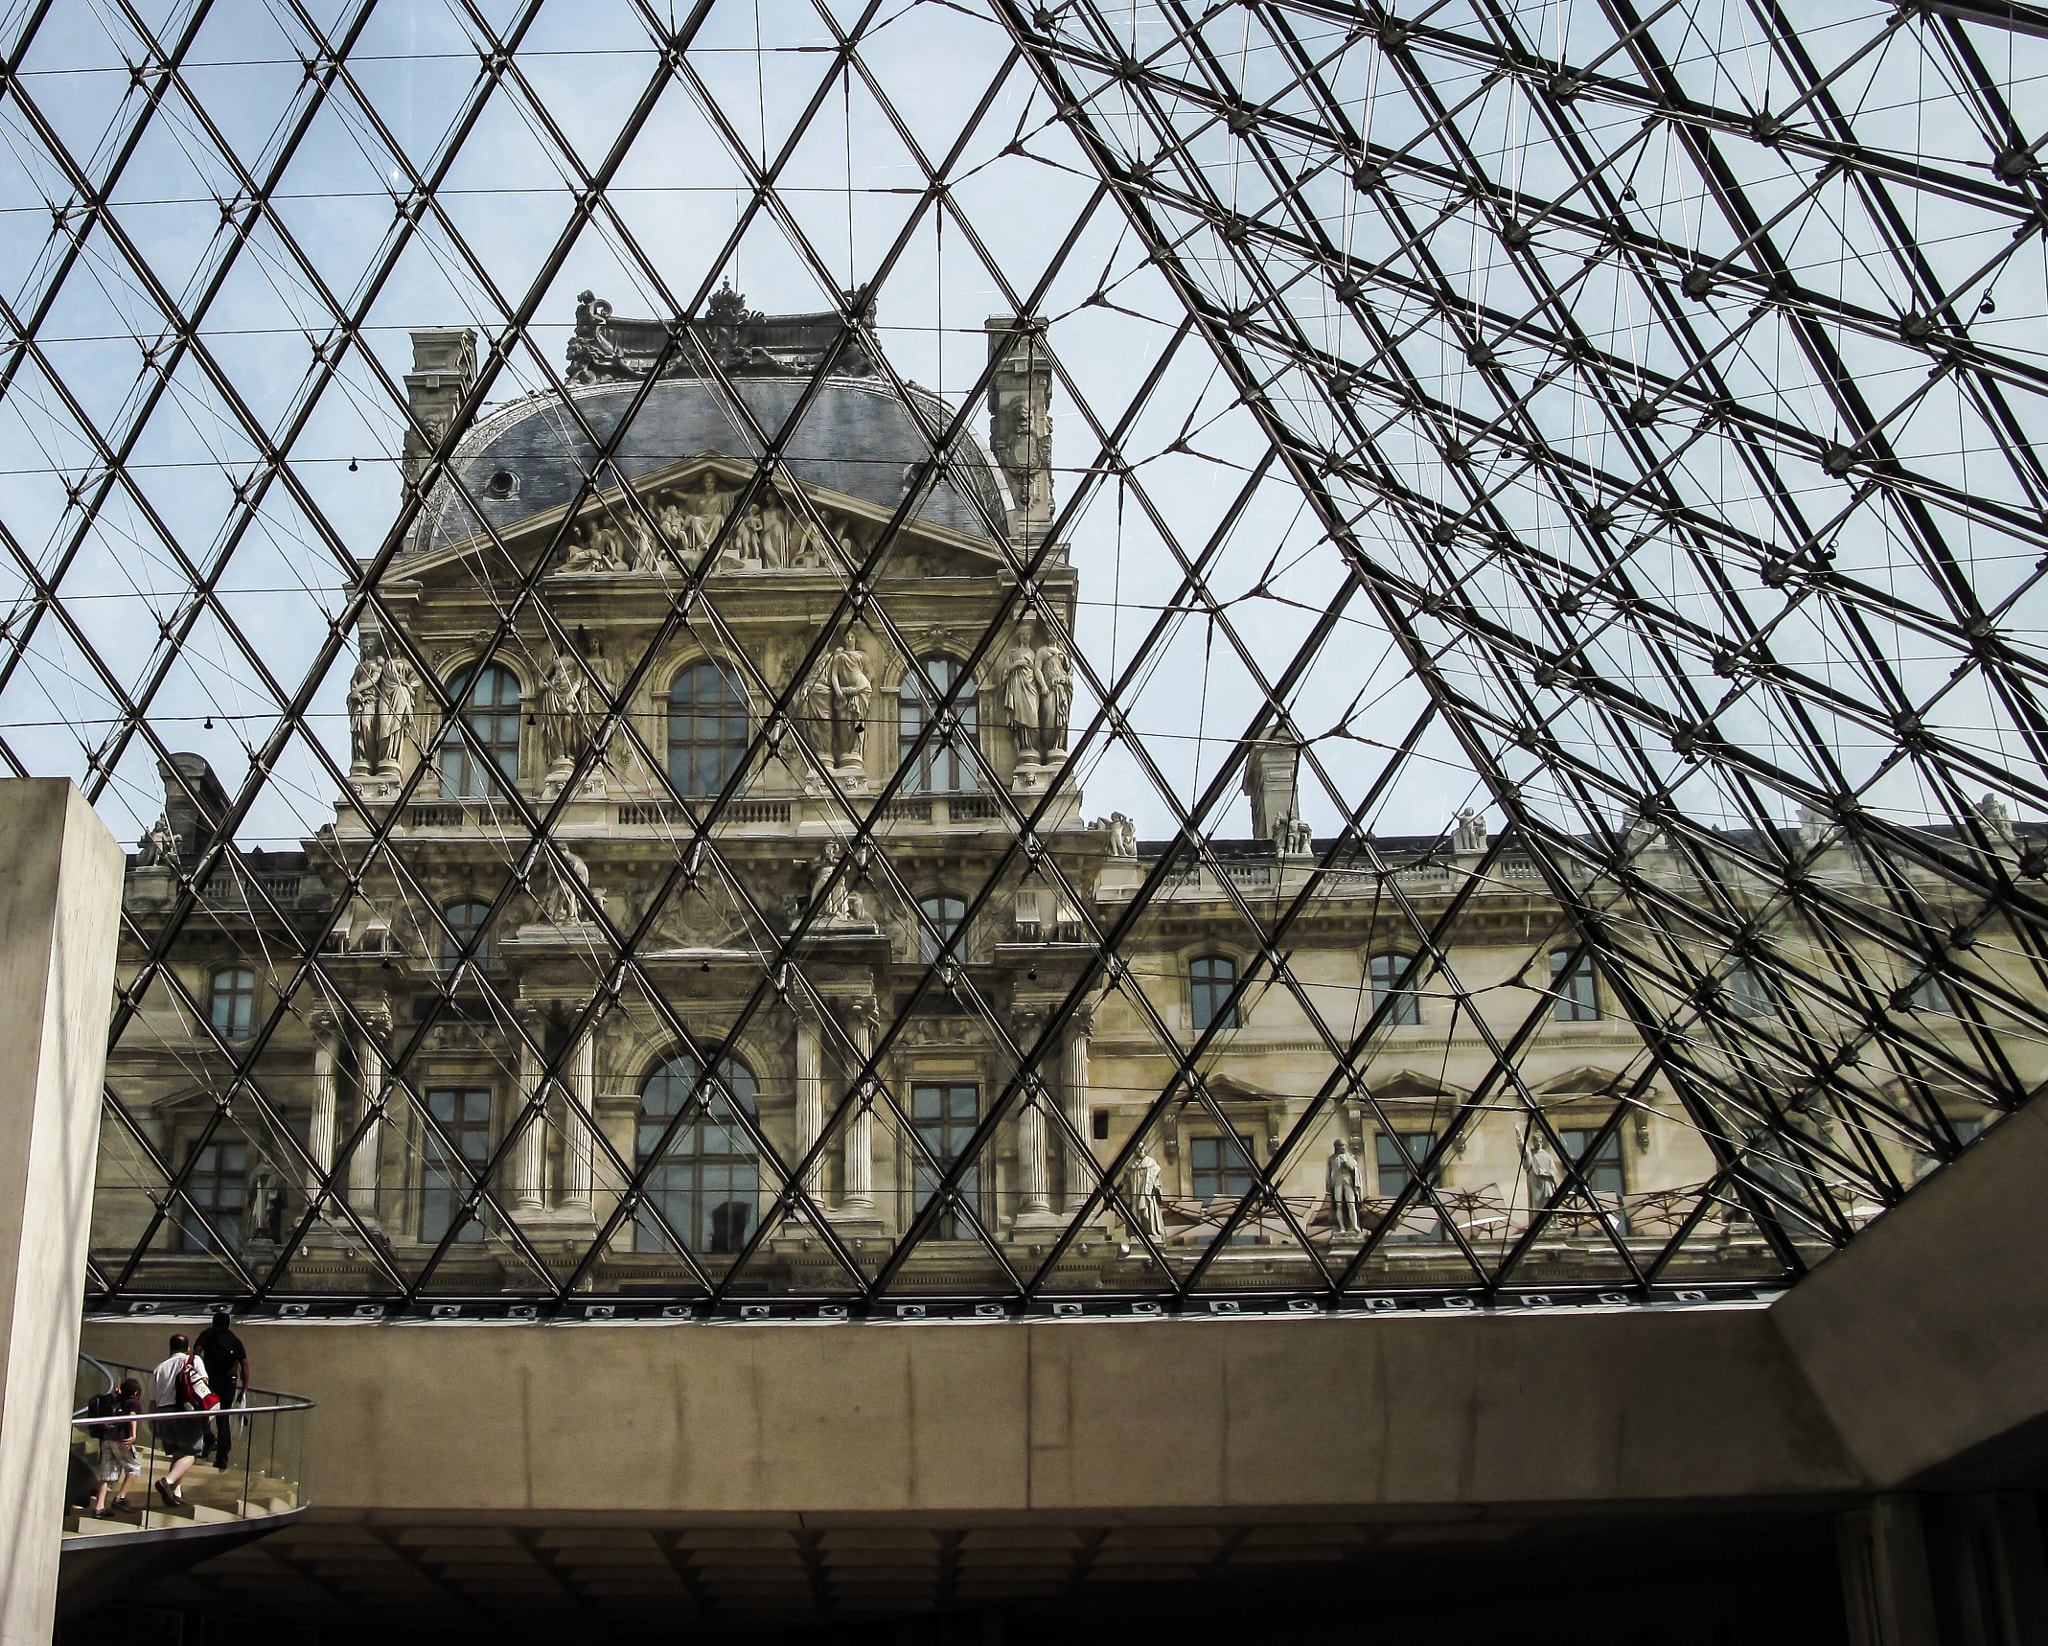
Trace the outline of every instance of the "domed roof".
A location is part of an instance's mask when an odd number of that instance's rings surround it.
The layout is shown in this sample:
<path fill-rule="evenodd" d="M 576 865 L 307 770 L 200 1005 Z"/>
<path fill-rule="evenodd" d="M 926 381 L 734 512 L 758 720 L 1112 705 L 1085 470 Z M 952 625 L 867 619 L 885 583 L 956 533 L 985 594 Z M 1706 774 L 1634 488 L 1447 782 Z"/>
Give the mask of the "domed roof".
<path fill-rule="evenodd" d="M 596 458 L 596 448 L 553 393 L 525 399 L 479 420 L 453 456 L 461 491 L 443 482 L 435 488 L 413 547 L 419 553 L 465 540 L 490 527 L 500 532 L 571 501 Z M 929 447 L 889 384 L 873 378 L 834 377 L 820 386 L 783 451 L 789 473 L 801 484 L 821 486 L 893 510 L 904 496 L 915 466 L 929 458 Z M 645 385 L 645 396 L 615 455 L 616 468 L 629 481 L 703 453 L 755 461 L 764 448 L 721 402 L 722 389 L 702 378 L 677 376 Z M 979 538 L 989 537 L 988 520 L 1003 521 L 1006 509 L 999 481 L 979 443 L 963 437 L 954 464 L 918 505 L 914 518 Z M 736 378 L 731 383 L 757 426 L 772 434 L 783 426 L 810 386 L 803 378 L 780 375 Z M 608 439 L 644 385 L 626 382 L 571 386 L 567 392 L 600 441 Z M 921 396 L 933 424 L 945 426 L 954 410 L 923 390 Z M 491 480 L 502 472 L 513 476 L 509 496 L 496 496 Z"/>

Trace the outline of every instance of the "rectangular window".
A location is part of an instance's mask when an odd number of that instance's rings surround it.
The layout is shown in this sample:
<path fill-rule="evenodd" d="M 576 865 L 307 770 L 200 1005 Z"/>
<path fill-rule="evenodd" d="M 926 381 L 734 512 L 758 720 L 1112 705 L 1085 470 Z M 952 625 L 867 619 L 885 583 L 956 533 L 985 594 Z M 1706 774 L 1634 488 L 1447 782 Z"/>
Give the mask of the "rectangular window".
<path fill-rule="evenodd" d="M 216 1141 L 197 1147 L 186 1182 L 186 1194 L 197 1216 L 186 1213 L 176 1220 L 176 1249 L 194 1252 L 222 1250 L 238 1251 L 242 1245 L 249 1147 L 241 1141 Z"/>
<path fill-rule="evenodd" d="M 1221 956 L 1195 958 L 1190 964 L 1190 996 L 1193 1028 L 1199 1033 L 1213 1026 L 1224 1030 L 1239 1027 L 1239 1014 L 1235 1005 L 1227 1005 L 1237 981 L 1237 969 L 1234 960 Z"/>
<path fill-rule="evenodd" d="M 1618 1129 L 1610 1134 L 1592 1159 L 1578 1166 L 1582 1180 L 1594 1194 L 1602 1208 L 1620 1218 L 1624 1217 L 1625 1171 L 1621 1133 Z M 1599 1128 L 1565 1128 L 1558 1131 L 1560 1143 L 1573 1163 L 1581 1162 Z"/>
<path fill-rule="evenodd" d="M 1105 1109 L 1094 1109 L 1092 1113 L 1092 1138 L 1096 1141 L 1106 1141 L 1110 1135 L 1110 1112 Z"/>
<path fill-rule="evenodd" d="M 1600 1016 L 1597 980 L 1590 952 L 1565 950 L 1557 950 L 1551 956 L 1554 1020 L 1561 1022 L 1596 1021 Z"/>
<path fill-rule="evenodd" d="M 253 1029 L 255 978 L 252 969 L 231 967 L 215 971 L 211 980 L 209 1011 L 211 1025 L 224 1039 L 240 1039 L 248 1037 Z"/>
<path fill-rule="evenodd" d="M 1374 1140 L 1379 1197 L 1391 1203 L 1406 1191 L 1435 1144 L 1434 1132 L 1392 1134 L 1379 1132 Z M 1442 1237 L 1441 1223 L 1427 1207 L 1428 1202 L 1419 1202 L 1425 1209 L 1419 1212 L 1411 1208 L 1403 1217 L 1394 1239 L 1430 1240 Z"/>
<path fill-rule="evenodd" d="M 921 1211 L 940 1186 L 941 1177 L 957 1161 L 969 1142 L 979 1119 L 978 1087 L 971 1084 L 930 1084 L 911 1087 L 911 1118 L 920 1141 L 934 1158 L 935 1166 L 919 1157 L 913 1175 L 916 1210 Z M 973 1239 L 973 1229 L 965 1212 L 981 1213 L 979 1171 L 970 1167 L 956 1184 L 956 1199 L 943 1210 L 932 1229 L 933 1237 L 944 1240 Z"/>
<path fill-rule="evenodd" d="M 430 1134 L 423 1149 L 422 1192 L 418 1238 L 425 1243 L 439 1244 L 468 1200 L 474 1178 L 489 1158 L 491 1095 L 490 1089 L 437 1089 L 426 1091 L 427 1109 L 450 1139 L 447 1144 Z M 485 1232 L 479 1219 L 472 1218 L 463 1223 L 455 1238 L 458 1243 L 482 1242 Z"/>
<path fill-rule="evenodd" d="M 1191 1185 L 1194 1198 L 1205 1204 L 1219 1197 L 1237 1201 L 1251 1191 L 1254 1173 L 1249 1134 L 1232 1134 L 1227 1137 L 1198 1137 L 1190 1140 Z"/>
<path fill-rule="evenodd" d="M 1412 980 L 1398 988 L 1414 957 L 1397 951 L 1373 955 L 1370 962 L 1373 1006 L 1376 1013 L 1391 998 L 1391 1004 L 1381 1022 L 1393 1026 L 1413 1026 L 1422 1023 L 1421 997 Z"/>

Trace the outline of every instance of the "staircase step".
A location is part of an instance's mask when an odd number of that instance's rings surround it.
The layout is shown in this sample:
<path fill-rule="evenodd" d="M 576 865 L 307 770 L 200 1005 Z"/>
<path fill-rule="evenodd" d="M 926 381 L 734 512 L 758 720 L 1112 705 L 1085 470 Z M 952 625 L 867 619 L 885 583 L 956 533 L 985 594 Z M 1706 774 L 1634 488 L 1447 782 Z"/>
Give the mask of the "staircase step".
<path fill-rule="evenodd" d="M 138 1530 L 137 1521 L 100 1518 L 81 1513 L 73 1513 L 65 1518 L 64 1528 L 66 1537 L 86 1537 L 125 1533 Z"/>
<path fill-rule="evenodd" d="M 240 1506 L 241 1514 L 247 1517 L 258 1517 L 288 1513 L 296 1507 L 295 1503 L 281 1496 L 265 1499 L 244 1500 Z"/>

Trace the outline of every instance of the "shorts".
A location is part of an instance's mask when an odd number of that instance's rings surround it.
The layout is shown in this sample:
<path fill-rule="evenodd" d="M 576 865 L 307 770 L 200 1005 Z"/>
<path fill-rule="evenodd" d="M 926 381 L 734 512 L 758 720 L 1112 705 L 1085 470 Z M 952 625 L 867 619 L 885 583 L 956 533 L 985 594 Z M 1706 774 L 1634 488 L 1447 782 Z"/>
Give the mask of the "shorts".
<path fill-rule="evenodd" d="M 133 1444 L 118 1440 L 104 1440 L 100 1443 L 96 1471 L 97 1478 L 102 1484 L 115 1485 L 123 1484 L 125 1479 L 138 1476 L 142 1473 L 141 1464 Z"/>
<path fill-rule="evenodd" d="M 210 1451 L 212 1442 L 211 1421 L 203 1416 L 162 1420 L 155 1425 L 157 1445 L 162 1454 L 173 1459 L 185 1456 L 200 1456 Z"/>

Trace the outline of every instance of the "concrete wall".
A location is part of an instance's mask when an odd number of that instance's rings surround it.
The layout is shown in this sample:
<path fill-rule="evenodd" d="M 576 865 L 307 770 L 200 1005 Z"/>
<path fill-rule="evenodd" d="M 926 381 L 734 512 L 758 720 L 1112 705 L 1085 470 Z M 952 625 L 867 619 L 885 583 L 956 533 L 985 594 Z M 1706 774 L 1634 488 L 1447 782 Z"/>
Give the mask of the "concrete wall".
<path fill-rule="evenodd" d="M 75 787 L 62 779 L 0 781 L 0 1646 L 43 1646 L 51 1637 L 78 1325 L 78 1300 L 83 1290 L 124 860 L 120 849 Z"/>
<path fill-rule="evenodd" d="M 2048 1107 L 2038 1102 L 1998 1123 L 1955 1164 L 1922 1184 L 1907 1201 L 1814 1271 L 1771 1309 L 1771 1317 L 1859 1467 L 1881 1487 L 1893 1487 L 2032 1422 L 2048 1411 Z"/>
<path fill-rule="evenodd" d="M 1687 1503 L 1842 1494 L 1861 1485 L 1761 1310 L 1495 1318 L 798 1327 L 258 1324 L 245 1328 L 258 1383 L 316 1397 L 311 1499 L 324 1509 L 627 1513 L 634 1516 L 1147 1514 L 1644 1501 Z M 170 1325 L 89 1324 L 93 1351 L 130 1362 L 154 1361 Z"/>

